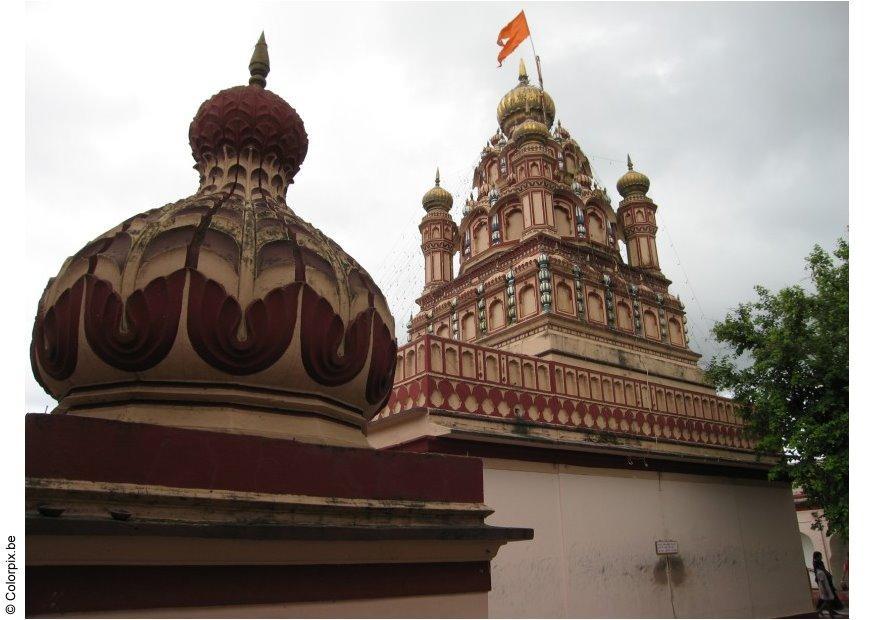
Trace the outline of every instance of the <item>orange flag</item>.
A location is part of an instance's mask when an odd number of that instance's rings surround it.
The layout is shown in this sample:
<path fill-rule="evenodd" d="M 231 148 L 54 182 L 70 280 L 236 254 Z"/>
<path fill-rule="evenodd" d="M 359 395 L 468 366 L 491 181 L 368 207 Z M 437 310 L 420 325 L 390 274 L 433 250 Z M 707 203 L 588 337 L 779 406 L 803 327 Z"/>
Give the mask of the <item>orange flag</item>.
<path fill-rule="evenodd" d="M 497 44 L 502 47 L 498 55 L 499 66 L 501 66 L 502 61 L 516 49 L 524 40 L 530 36 L 530 33 L 524 11 L 520 11 L 520 13 L 499 32 Z"/>

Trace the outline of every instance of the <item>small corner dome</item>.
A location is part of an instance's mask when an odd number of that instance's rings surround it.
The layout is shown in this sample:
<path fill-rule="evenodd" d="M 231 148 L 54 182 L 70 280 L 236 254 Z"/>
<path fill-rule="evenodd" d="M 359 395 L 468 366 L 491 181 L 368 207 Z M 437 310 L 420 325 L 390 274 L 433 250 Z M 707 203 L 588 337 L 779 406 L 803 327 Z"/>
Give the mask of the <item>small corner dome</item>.
<path fill-rule="evenodd" d="M 634 195 L 645 195 L 649 189 L 650 185 L 650 181 L 648 177 L 642 173 L 634 170 L 631 158 L 627 155 L 627 161 L 628 171 L 617 181 L 617 190 L 623 198 Z"/>
<path fill-rule="evenodd" d="M 437 170 L 435 180 L 435 186 L 428 190 L 424 195 L 422 199 L 422 206 L 427 211 L 437 208 L 448 211 L 452 208 L 453 202 L 453 197 L 449 192 L 440 186 L 440 177 L 439 170 Z"/>

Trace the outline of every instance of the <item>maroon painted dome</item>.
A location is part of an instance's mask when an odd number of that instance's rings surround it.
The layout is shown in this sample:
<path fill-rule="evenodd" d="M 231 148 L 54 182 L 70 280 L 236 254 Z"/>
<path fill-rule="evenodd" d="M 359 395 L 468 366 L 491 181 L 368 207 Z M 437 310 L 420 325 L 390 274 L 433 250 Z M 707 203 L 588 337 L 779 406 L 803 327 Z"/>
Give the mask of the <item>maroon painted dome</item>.
<path fill-rule="evenodd" d="M 222 158 L 227 150 L 239 154 L 247 149 L 257 149 L 263 158 L 274 158 L 277 166 L 283 171 L 286 183 L 291 183 L 306 156 L 308 148 L 308 137 L 302 120 L 296 111 L 281 97 L 257 84 L 237 86 L 220 91 L 202 104 L 191 123 L 189 130 L 189 140 L 193 156 L 198 164 L 198 169 L 209 173 L 208 165 Z"/>
<path fill-rule="evenodd" d="M 128 218 L 69 257 L 42 294 L 34 326 L 31 354 L 35 377 L 59 403 L 57 412 L 276 436 L 347 445 L 363 445 L 362 426 L 386 404 L 392 384 L 397 354 L 393 319 L 384 295 L 364 268 L 322 232 L 295 214 L 286 203 L 287 189 L 306 155 L 308 142 L 302 119 L 286 101 L 263 88 L 269 69 L 266 46 L 261 39 L 250 64 L 250 84 L 221 91 L 202 104 L 190 126 L 189 140 L 201 177 L 196 194 Z"/>

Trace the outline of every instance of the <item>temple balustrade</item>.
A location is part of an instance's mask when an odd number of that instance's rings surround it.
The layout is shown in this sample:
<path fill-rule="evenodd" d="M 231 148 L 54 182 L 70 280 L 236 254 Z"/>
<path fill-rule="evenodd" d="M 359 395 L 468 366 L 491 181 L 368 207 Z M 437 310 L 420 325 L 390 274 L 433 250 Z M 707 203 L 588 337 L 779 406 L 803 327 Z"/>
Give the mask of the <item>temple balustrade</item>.
<path fill-rule="evenodd" d="M 396 360 L 395 381 L 388 403 L 377 417 L 384 418 L 410 410 L 428 408 L 468 415 L 493 417 L 664 441 L 668 440 L 709 446 L 751 450 L 755 444 L 745 433 L 739 405 L 727 398 L 649 380 L 643 380 L 440 337 L 424 335 L 399 348 Z"/>

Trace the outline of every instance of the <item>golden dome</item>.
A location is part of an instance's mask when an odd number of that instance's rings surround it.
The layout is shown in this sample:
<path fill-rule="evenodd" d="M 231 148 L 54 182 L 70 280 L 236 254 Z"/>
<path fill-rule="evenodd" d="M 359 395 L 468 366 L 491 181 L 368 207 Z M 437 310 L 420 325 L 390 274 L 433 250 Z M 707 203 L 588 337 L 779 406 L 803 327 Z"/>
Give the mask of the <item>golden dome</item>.
<path fill-rule="evenodd" d="M 453 200 L 452 195 L 440 186 L 439 168 L 436 172 L 435 182 L 435 186 L 426 192 L 423 197 L 422 202 L 423 208 L 428 211 L 434 208 L 439 208 L 448 211 L 452 208 Z"/>
<path fill-rule="evenodd" d="M 536 86 L 530 85 L 524 62 L 521 59 L 519 73 L 519 84 L 502 98 L 497 109 L 497 118 L 504 134 L 510 136 L 514 127 L 525 119 L 536 119 L 544 122 L 548 128 L 552 125 L 555 118 L 555 105 L 549 94 Z"/>
<path fill-rule="evenodd" d="M 633 195 L 645 195 L 649 189 L 650 181 L 648 177 L 642 173 L 635 171 L 629 154 L 627 160 L 628 172 L 623 175 L 617 182 L 617 189 L 623 198 Z"/>
<path fill-rule="evenodd" d="M 549 130 L 545 124 L 538 120 L 526 120 L 516 126 L 513 132 L 513 140 L 523 140 L 527 138 L 539 137 L 549 138 L 550 134 Z"/>

